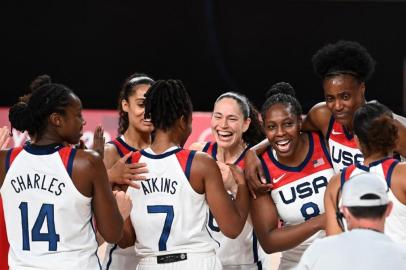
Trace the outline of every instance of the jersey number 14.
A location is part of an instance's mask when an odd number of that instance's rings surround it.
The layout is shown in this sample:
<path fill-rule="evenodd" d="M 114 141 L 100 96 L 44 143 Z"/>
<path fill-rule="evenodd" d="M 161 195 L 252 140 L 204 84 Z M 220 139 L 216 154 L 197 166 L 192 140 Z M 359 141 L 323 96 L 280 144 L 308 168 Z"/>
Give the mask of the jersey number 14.
<path fill-rule="evenodd" d="M 55 228 L 54 215 L 54 204 L 42 204 L 41 208 L 34 224 L 31 231 L 31 241 L 43 241 L 48 242 L 48 251 L 57 251 L 57 244 L 60 240 L 60 236 L 56 232 Z M 22 228 L 23 250 L 30 250 L 30 241 L 28 223 L 28 206 L 27 202 L 21 202 L 19 208 L 21 212 Z M 41 233 L 41 229 L 44 224 L 46 218 L 48 233 Z"/>

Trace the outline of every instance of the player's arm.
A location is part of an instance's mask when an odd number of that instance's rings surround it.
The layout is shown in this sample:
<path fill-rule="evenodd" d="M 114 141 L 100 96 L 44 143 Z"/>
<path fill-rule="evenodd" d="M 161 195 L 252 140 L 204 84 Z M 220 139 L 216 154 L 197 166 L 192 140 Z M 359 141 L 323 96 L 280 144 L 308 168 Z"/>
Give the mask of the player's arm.
<path fill-rule="evenodd" d="M 267 184 L 265 176 L 260 159 L 258 158 L 257 153 L 262 151 L 262 154 L 266 149 L 265 145 L 270 145 L 267 139 L 254 146 L 254 148 L 258 146 L 257 151 L 250 149 L 246 152 L 244 159 L 245 168 L 244 169 L 245 176 L 249 190 L 253 198 L 256 198 L 256 193 L 264 193 L 269 191 L 272 186 L 271 184 Z"/>
<path fill-rule="evenodd" d="M 341 173 L 333 176 L 330 180 L 324 195 L 324 202 L 326 218 L 326 235 L 333 235 L 341 233 L 342 231 L 337 221 L 336 211 L 337 209 L 337 200 L 338 192 L 340 188 L 340 179 Z"/>
<path fill-rule="evenodd" d="M 148 173 L 148 170 L 145 163 L 132 163 L 130 164 L 126 162 L 131 156 L 133 152 L 130 152 L 120 158 L 120 157 L 114 145 L 110 144 L 106 144 L 104 150 L 104 163 L 107 169 L 109 181 L 112 185 L 121 185 L 123 190 L 130 186 L 134 188 L 140 188 L 136 181 L 139 180 L 145 180 L 145 176 L 141 174 Z"/>
<path fill-rule="evenodd" d="M 120 248 L 124 248 L 123 249 L 134 245 L 136 238 L 135 231 L 131 222 L 131 220 L 129 217 L 125 220 L 123 230 L 123 235 L 120 241 L 118 242 L 117 243 Z"/>
<path fill-rule="evenodd" d="M 395 121 L 395 125 L 397 126 L 398 130 L 398 138 L 396 146 L 395 151 L 399 153 L 401 156 L 406 157 L 406 118 L 403 117 L 396 114 L 393 114 Z"/>
<path fill-rule="evenodd" d="M 320 102 L 312 107 L 309 111 L 304 117 L 302 122 L 302 126 L 301 130 L 304 131 L 321 131 L 324 137 L 325 135 L 326 137 L 330 119 L 332 114 L 330 110 L 328 108 L 325 102 Z"/>
<path fill-rule="evenodd" d="M 207 202 L 213 215 L 216 220 L 219 227 L 223 234 L 230 238 L 235 238 L 240 234 L 244 227 L 248 215 L 249 205 L 249 201 L 248 190 L 242 172 L 237 175 L 234 170 L 235 168 L 232 169 L 233 175 L 236 180 L 238 187 L 236 198 L 233 202 L 225 190 L 220 171 L 215 161 L 207 154 L 197 152 L 192 163 L 191 173 L 191 181 L 198 184 L 194 186 L 199 193 L 205 193 Z"/>
<path fill-rule="evenodd" d="M 403 163 L 398 163 L 395 167 L 392 173 L 391 180 L 391 189 L 394 194 L 399 201 L 404 204 L 406 204 L 406 181 L 404 181 L 404 178 L 406 174 L 406 162 L 401 162 Z"/>
<path fill-rule="evenodd" d="M 5 163 L 6 157 L 8 150 L 0 150 L 0 187 L 1 187 L 4 181 L 5 176 L 6 174 L 6 165 Z"/>
<path fill-rule="evenodd" d="M 278 228 L 278 212 L 272 198 L 269 194 L 258 194 L 256 200 L 251 200 L 251 212 L 250 212 L 255 232 L 261 245 L 265 252 L 269 254 L 272 253 L 287 250 L 295 247 L 310 237 L 315 233 L 324 228 L 324 214 L 320 215 L 302 223 L 297 225 L 289 226 Z"/>
<path fill-rule="evenodd" d="M 106 170 L 101 158 L 96 152 L 89 150 L 77 150 L 74 162 L 72 176 L 78 186 L 80 191 L 86 196 L 93 197 L 92 202 L 92 206 L 98 230 L 105 240 L 112 243 L 116 242 L 122 238 L 123 219 L 121 215 L 115 198 L 111 190 L 111 186 L 109 184 Z"/>

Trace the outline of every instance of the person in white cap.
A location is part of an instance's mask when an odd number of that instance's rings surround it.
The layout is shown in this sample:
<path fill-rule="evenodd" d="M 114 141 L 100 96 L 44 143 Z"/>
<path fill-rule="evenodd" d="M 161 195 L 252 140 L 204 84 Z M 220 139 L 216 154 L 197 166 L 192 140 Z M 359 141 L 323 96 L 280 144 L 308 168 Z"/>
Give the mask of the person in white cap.
<path fill-rule="evenodd" d="M 384 233 L 385 218 L 390 214 L 393 204 L 388 198 L 388 189 L 385 180 L 375 174 L 367 173 L 363 173 L 355 176 L 345 183 L 342 192 L 342 203 L 337 218 L 341 220 L 345 218 L 349 231 L 340 234 L 315 241 L 306 251 L 302 257 L 297 269 L 327 269 L 331 270 L 340 269 L 366 269 L 370 270 L 379 269 L 389 269 L 393 270 L 400 269 L 406 269 L 406 246 L 399 243 L 395 243 L 387 236 Z"/>

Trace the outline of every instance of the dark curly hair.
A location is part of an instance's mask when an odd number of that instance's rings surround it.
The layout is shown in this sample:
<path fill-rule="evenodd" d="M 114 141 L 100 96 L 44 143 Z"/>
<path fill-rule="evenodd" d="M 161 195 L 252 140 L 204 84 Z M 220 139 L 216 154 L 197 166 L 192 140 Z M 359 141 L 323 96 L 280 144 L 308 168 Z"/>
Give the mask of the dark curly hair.
<path fill-rule="evenodd" d="M 239 106 L 243 114 L 245 120 L 248 118 L 252 119 L 248 128 L 242 135 L 243 140 L 247 145 L 252 146 L 257 144 L 262 141 L 265 137 L 261 123 L 259 119 L 259 113 L 253 104 L 249 101 L 247 97 L 239 93 L 233 92 L 226 92 L 219 96 L 215 102 L 215 105 L 219 101 L 225 98 L 230 98 L 235 100 Z"/>
<path fill-rule="evenodd" d="M 394 122 L 392 111 L 385 106 L 376 101 L 364 104 L 355 111 L 353 122 L 354 128 L 354 132 L 358 137 L 363 148 L 364 156 L 367 156 L 373 153 L 381 153 L 387 155 L 395 148 L 398 137 L 398 130 Z"/>
<path fill-rule="evenodd" d="M 266 113 L 270 107 L 276 104 L 282 104 L 286 106 L 291 106 L 291 112 L 298 117 L 301 117 L 302 113 L 302 108 L 299 102 L 296 98 L 295 91 L 293 87 L 289 83 L 280 82 L 280 83 L 273 84 L 266 94 L 270 94 L 267 99 L 263 105 L 261 110 L 262 118 L 265 119 Z"/>
<path fill-rule="evenodd" d="M 323 79 L 341 74 L 348 74 L 353 76 L 360 81 L 367 81 L 373 74 L 375 67 L 375 61 L 364 47 L 357 42 L 353 41 L 345 41 L 341 40 L 336 43 L 327 45 L 323 47 L 314 54 L 312 58 L 312 62 L 315 73 L 321 78 Z"/>
<path fill-rule="evenodd" d="M 27 131 L 31 136 L 35 136 L 37 140 L 40 139 L 48 124 L 48 117 L 55 112 L 65 115 L 65 108 L 69 105 L 72 100 L 70 95 L 74 94 L 72 90 L 65 86 L 60 84 L 46 83 L 39 86 L 41 87 L 33 88 L 33 93 L 21 98 L 18 102 L 11 107 L 9 111 L 9 120 L 13 128 L 22 132 Z"/>
<path fill-rule="evenodd" d="M 150 119 L 156 129 L 161 129 L 165 131 L 171 128 L 180 117 L 183 116 L 187 119 L 192 116 L 193 108 L 190 97 L 185 87 L 181 81 L 169 79 L 170 80 L 159 80 L 154 83 L 145 95 L 145 118 Z"/>
<path fill-rule="evenodd" d="M 145 74 L 141 73 L 134 73 L 126 79 L 119 94 L 118 104 L 119 118 L 119 122 L 118 133 L 123 134 L 127 130 L 129 126 L 129 122 L 128 113 L 123 110 L 122 105 L 123 100 L 129 101 L 129 97 L 133 95 L 135 90 L 135 87 L 142 84 L 146 84 L 150 85 L 154 83 L 154 80 Z"/>

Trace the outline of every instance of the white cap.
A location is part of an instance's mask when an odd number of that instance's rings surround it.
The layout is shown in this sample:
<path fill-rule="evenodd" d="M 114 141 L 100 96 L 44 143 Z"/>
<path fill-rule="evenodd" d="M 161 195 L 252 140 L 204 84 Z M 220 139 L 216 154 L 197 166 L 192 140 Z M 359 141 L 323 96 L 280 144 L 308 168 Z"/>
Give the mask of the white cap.
<path fill-rule="evenodd" d="M 342 205 L 348 207 L 368 207 L 386 205 L 389 201 L 387 191 L 388 193 L 388 187 L 386 181 L 382 178 L 375 174 L 369 173 L 363 173 L 350 178 L 347 182 L 345 182 L 342 192 Z M 376 199 L 365 198 L 366 194 L 371 194 L 375 195 Z"/>

